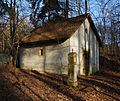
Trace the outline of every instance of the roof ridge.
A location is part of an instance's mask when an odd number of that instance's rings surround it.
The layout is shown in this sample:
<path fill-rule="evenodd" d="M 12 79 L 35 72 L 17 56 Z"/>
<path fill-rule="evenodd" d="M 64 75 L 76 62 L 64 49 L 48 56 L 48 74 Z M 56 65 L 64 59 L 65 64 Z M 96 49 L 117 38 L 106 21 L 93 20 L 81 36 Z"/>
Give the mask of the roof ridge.
<path fill-rule="evenodd" d="M 63 19 L 55 21 L 50 21 L 41 26 L 39 26 L 31 31 L 30 33 L 31 33 L 39 28 L 41 28 L 47 25 L 47 24 L 59 22 L 63 22 L 63 23 L 70 20 L 82 17 L 87 17 L 91 15 L 88 13 L 87 14 L 83 14 L 78 16 L 69 18 L 67 19 Z"/>
<path fill-rule="evenodd" d="M 38 28 L 33 30 L 31 33 L 24 37 L 23 37 L 21 41 L 25 43 L 30 42 L 42 41 L 53 39 L 58 39 L 66 37 L 71 37 L 79 27 L 85 20 L 86 18 L 88 19 L 93 30 L 99 42 L 100 40 L 100 39 L 97 31 L 91 17 L 89 13 L 85 14 L 79 16 L 66 19 L 62 20 L 54 21 L 49 22 L 42 26 L 38 27 Z"/>

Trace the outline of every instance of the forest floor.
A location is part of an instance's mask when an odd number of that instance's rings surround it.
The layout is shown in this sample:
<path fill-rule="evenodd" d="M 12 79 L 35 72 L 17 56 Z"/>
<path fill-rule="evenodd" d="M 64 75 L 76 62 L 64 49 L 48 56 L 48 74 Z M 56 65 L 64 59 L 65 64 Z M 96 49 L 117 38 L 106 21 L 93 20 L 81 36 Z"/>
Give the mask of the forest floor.
<path fill-rule="evenodd" d="M 25 70 L 13 67 L 6 64 L 0 63 L 0 101 L 120 101 L 120 58 L 107 57 L 101 56 L 100 59 L 100 71 L 92 75 L 88 76 L 79 76 L 78 79 L 78 86 L 75 88 L 69 87 L 66 82 L 67 80 L 67 75 L 61 75 L 45 73 L 40 73 L 36 71 L 33 71 Z"/>

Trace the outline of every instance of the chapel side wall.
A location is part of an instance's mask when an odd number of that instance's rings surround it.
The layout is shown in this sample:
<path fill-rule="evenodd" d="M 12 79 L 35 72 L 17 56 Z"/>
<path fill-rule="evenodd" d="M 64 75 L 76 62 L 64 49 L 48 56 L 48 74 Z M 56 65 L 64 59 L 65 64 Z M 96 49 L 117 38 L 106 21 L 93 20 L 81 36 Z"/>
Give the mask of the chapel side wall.
<path fill-rule="evenodd" d="M 28 48 L 21 48 L 20 51 L 20 67 L 24 69 L 35 70 L 37 70 L 41 72 L 45 72 L 54 73 L 61 74 L 61 73 L 63 74 L 67 74 L 68 71 L 67 70 L 68 66 L 67 68 L 68 62 L 68 56 L 67 56 L 68 54 L 70 49 L 69 44 L 69 39 L 67 40 L 61 44 L 57 45 L 53 45 L 40 47 Z M 43 48 L 44 50 L 44 56 L 40 57 L 38 54 L 39 49 L 40 49 Z"/>

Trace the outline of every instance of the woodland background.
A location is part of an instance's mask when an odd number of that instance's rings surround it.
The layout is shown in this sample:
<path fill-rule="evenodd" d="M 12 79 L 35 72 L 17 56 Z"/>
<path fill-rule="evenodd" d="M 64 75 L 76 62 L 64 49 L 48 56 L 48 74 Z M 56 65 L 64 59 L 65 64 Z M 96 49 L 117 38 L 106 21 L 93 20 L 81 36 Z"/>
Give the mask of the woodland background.
<path fill-rule="evenodd" d="M 62 19 L 66 19 L 77 16 L 87 13 L 90 13 L 92 17 L 96 27 L 98 31 L 103 45 L 100 49 L 100 53 L 103 55 L 109 55 L 120 56 L 120 1 L 118 0 L 1 0 L 0 3 L 0 53 L 9 54 L 10 58 L 12 64 L 14 59 L 15 60 L 17 55 L 17 51 L 19 47 L 19 43 L 21 38 L 30 33 L 30 31 L 39 26 L 41 26 L 46 23 L 50 21 L 56 21 Z M 15 44 L 16 40 L 18 43 L 18 45 L 15 49 Z"/>
<path fill-rule="evenodd" d="M 21 101 L 56 101 L 54 100 L 61 101 L 94 101 L 92 100 L 99 101 L 120 101 L 120 95 L 119 97 L 120 91 L 120 0 L 0 0 L 0 83 L 0 101 L 16 101 L 14 100 Z M 100 70 L 96 73 L 90 76 L 78 76 L 78 87 L 74 88 L 67 86 L 67 82 L 68 75 L 61 75 L 45 73 L 40 73 L 36 71 L 23 70 L 12 65 L 4 64 L 3 61 L 7 61 L 15 65 L 16 55 L 17 57 L 19 47 L 20 39 L 31 32 L 33 29 L 43 25 L 50 21 L 56 21 L 62 19 L 66 19 L 77 16 L 87 13 L 87 12 L 91 14 L 93 20 L 98 31 L 103 45 L 100 49 Z"/>

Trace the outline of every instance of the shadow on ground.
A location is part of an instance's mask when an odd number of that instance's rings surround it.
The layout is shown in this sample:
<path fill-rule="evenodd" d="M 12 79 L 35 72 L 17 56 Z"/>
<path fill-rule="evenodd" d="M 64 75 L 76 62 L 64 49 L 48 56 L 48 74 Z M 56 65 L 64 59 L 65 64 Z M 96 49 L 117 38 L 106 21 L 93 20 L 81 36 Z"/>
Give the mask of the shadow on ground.
<path fill-rule="evenodd" d="M 104 56 L 100 56 L 100 69 L 107 69 L 120 73 L 120 57 L 116 58 L 111 56 L 110 58 Z M 119 64 L 118 62 L 119 59 Z"/>
<path fill-rule="evenodd" d="M 74 88 L 67 86 L 67 75 L 61 75 L 46 73 L 40 73 L 37 71 L 33 71 L 25 70 L 17 68 L 0 63 L 0 101 L 72 101 L 99 100 L 97 101 L 106 100 L 111 101 L 113 100 L 120 101 L 120 96 L 119 98 L 120 90 L 120 65 L 117 61 L 111 60 L 105 57 L 100 57 L 100 67 L 101 67 L 100 71 L 90 76 L 78 76 L 78 86 L 75 88 Z"/>
<path fill-rule="evenodd" d="M 42 82 L 43 82 L 51 88 L 59 92 L 60 93 L 61 93 L 66 96 L 70 98 L 75 101 L 86 101 L 84 100 L 80 97 L 74 95 L 70 93 L 66 90 L 63 90 L 62 86 L 67 86 L 66 80 L 67 82 L 67 77 L 65 76 L 62 77 L 62 80 L 51 76 L 48 72 L 47 75 L 43 74 L 40 74 L 40 73 L 36 71 L 32 71 L 34 74 L 30 74 L 25 71 L 26 70 L 20 70 L 26 74 L 28 74 L 28 75 L 37 79 L 41 81 Z M 64 84 L 65 85 L 60 85 L 60 83 L 60 82 Z M 56 81 L 59 82 L 59 83 L 55 83 Z M 34 75 L 35 73 L 37 75 Z M 63 79 L 64 77 L 64 81 Z"/>

